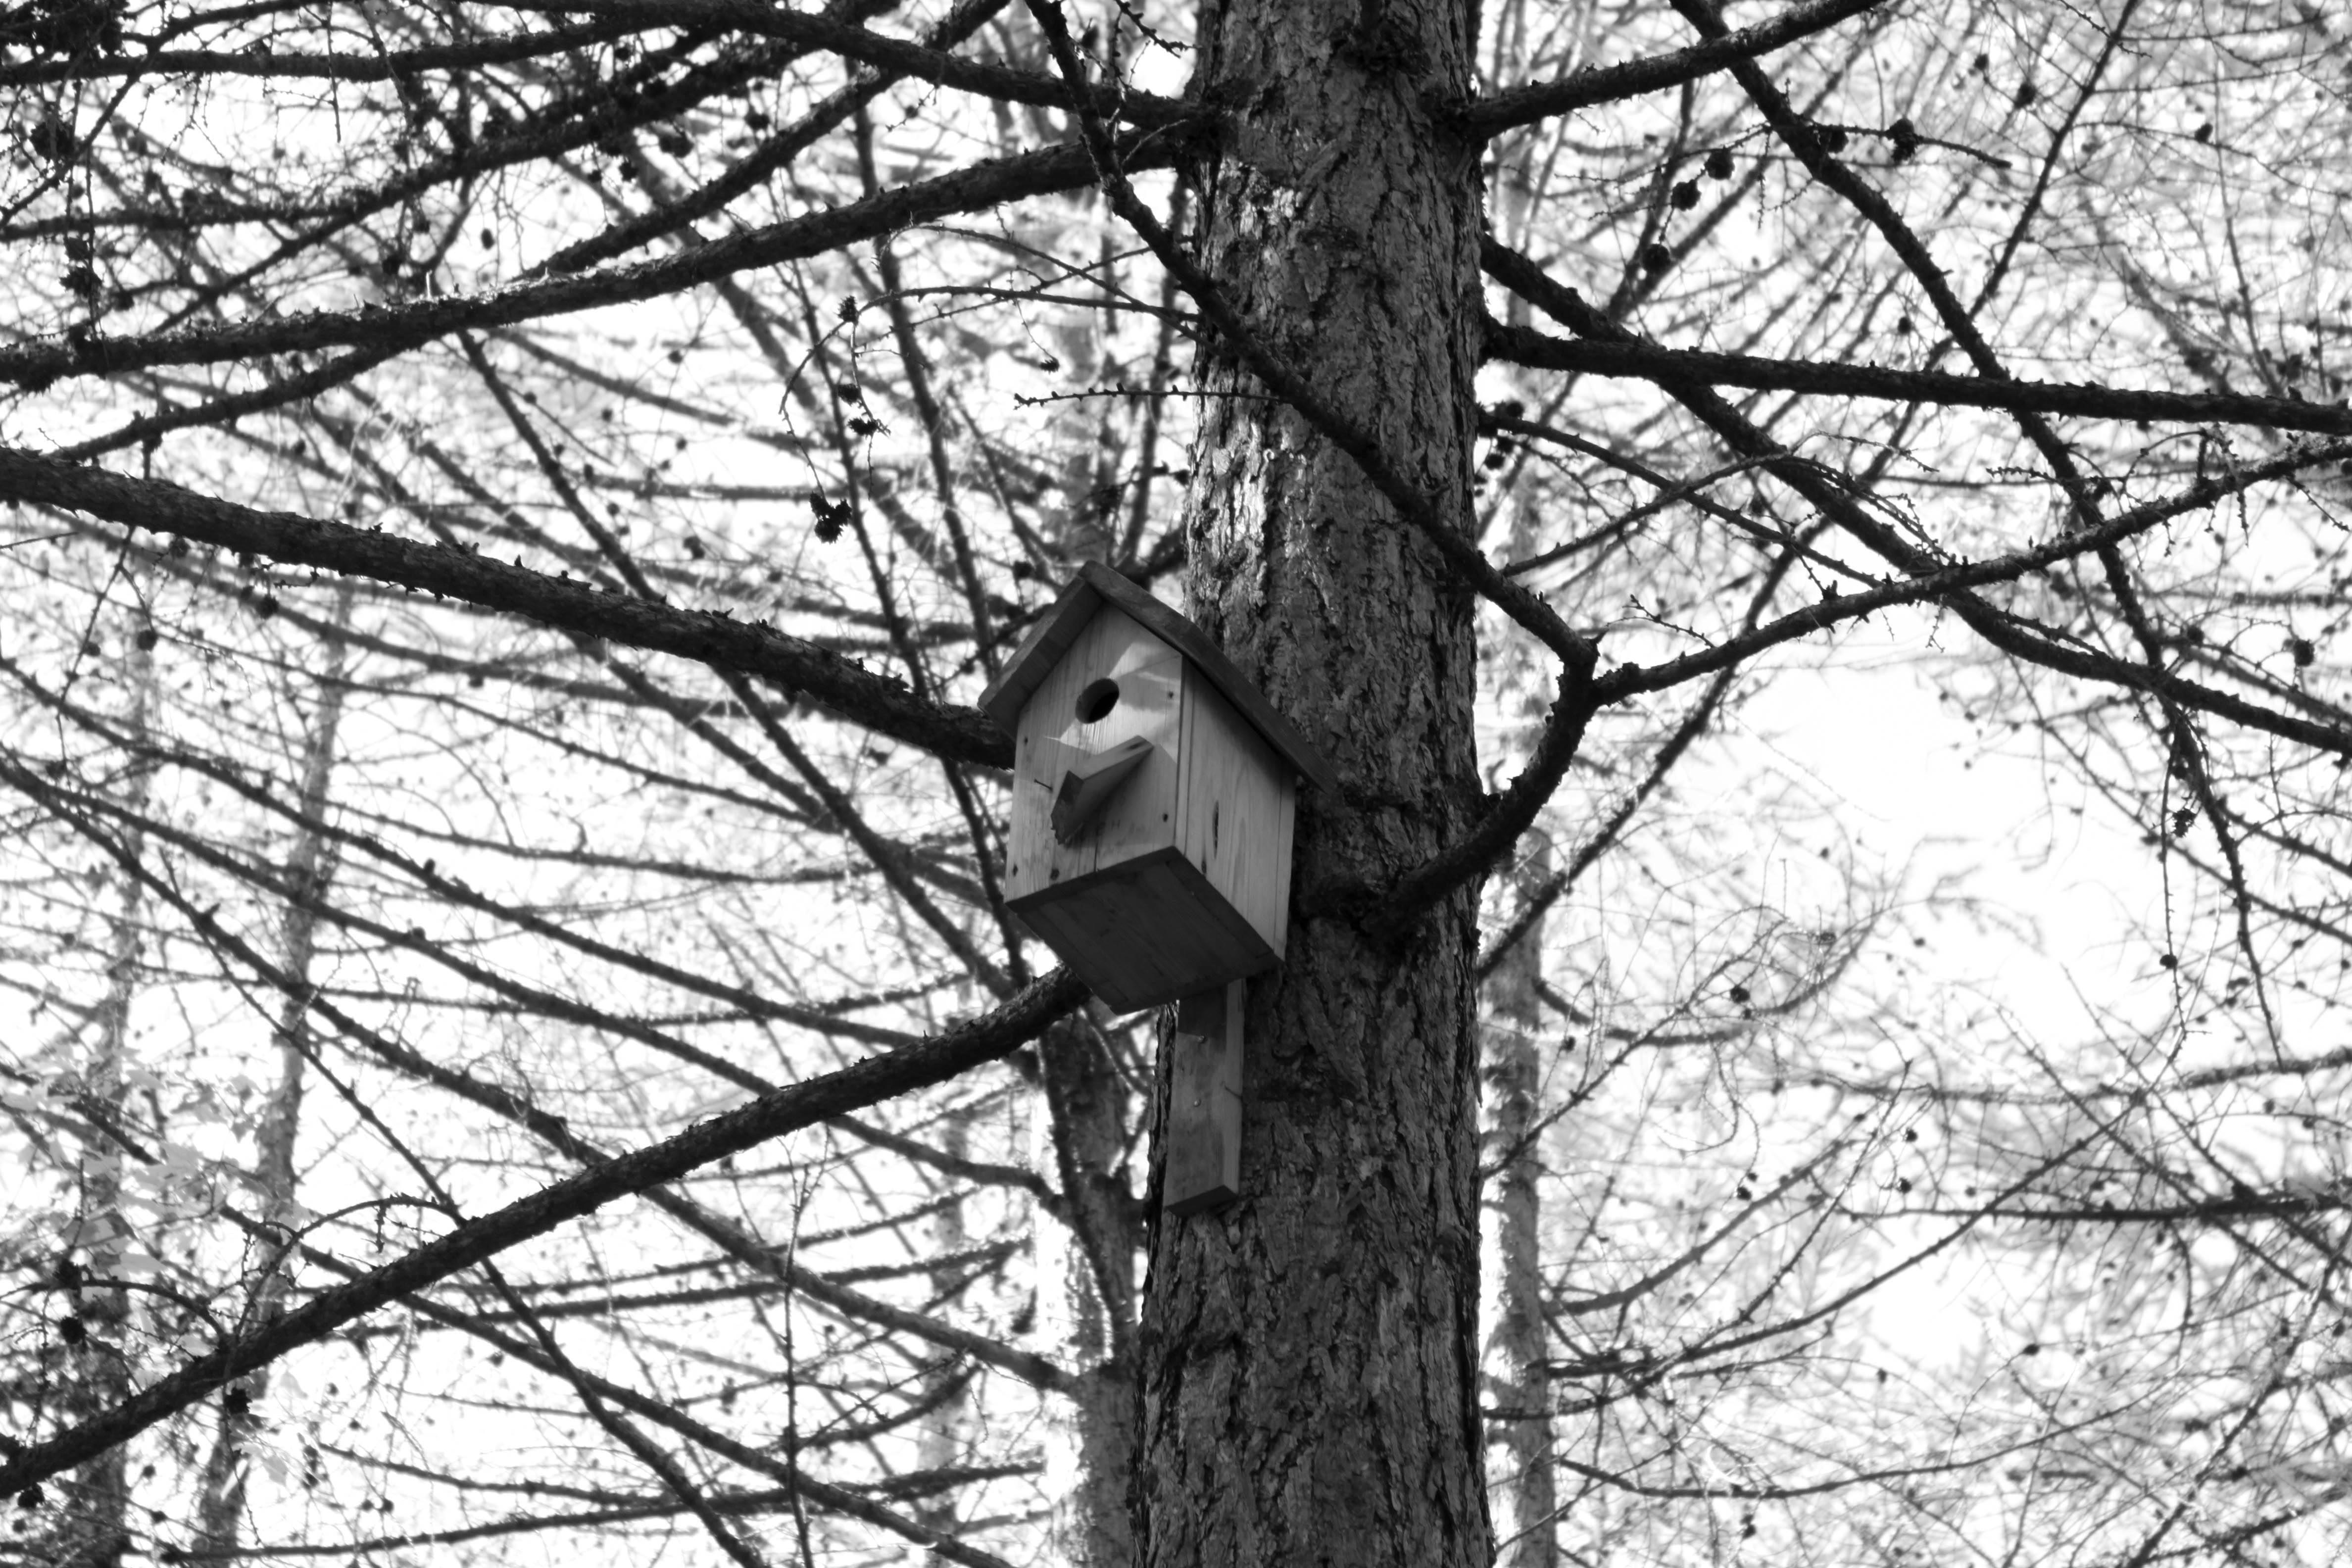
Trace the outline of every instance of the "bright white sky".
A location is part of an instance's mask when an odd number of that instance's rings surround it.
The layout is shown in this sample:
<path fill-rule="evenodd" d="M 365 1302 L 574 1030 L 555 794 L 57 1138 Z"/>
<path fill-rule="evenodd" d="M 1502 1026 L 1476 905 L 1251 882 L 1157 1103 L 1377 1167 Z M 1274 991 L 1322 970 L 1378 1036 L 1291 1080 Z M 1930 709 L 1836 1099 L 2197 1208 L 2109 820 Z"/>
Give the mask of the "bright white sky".
<path fill-rule="evenodd" d="M 2084 1030 L 2085 1000 L 2111 1003 L 2148 984 L 2157 954 L 2135 931 L 2160 927 L 2162 886 L 2158 862 L 2138 836 L 2058 767 L 2039 763 L 2027 731 L 1991 750 L 1952 704 L 1939 700 L 1929 674 L 1940 656 L 1913 616 L 1888 626 L 1883 616 L 1852 628 L 1819 664 L 1779 672 L 1742 711 L 1745 727 L 1770 746 L 1782 766 L 1813 779 L 1825 797 L 1846 802 L 1845 832 L 1867 861 L 1894 870 L 1909 864 L 1914 888 L 1950 876 L 1990 902 L 2033 920 L 2041 930 L 2037 947 L 2007 944 L 1985 956 L 2000 977 L 2002 996 L 2030 1032 L 2054 1040 Z M 1941 954 L 1962 973 L 1980 968 L 1957 950 Z M 1955 650 L 1948 627 L 1941 653 Z"/>

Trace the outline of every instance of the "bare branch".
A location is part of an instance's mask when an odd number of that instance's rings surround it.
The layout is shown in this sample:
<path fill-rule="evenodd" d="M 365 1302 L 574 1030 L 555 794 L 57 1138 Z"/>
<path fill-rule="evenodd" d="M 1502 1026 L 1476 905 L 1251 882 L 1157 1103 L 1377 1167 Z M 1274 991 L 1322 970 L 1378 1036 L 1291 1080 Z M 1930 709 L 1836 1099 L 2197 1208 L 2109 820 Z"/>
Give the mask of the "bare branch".
<path fill-rule="evenodd" d="M 356 576 L 521 616 L 566 632 L 685 658 L 733 672 L 770 679 L 866 727 L 954 760 L 1001 768 L 1011 765 L 1011 740 L 980 710 L 924 703 L 894 679 L 876 676 L 851 661 L 768 626 L 614 594 L 457 549 L 287 513 L 257 510 L 173 486 L 0 447 L 0 498 L 79 511 L 135 530 L 142 528 L 240 552 Z"/>

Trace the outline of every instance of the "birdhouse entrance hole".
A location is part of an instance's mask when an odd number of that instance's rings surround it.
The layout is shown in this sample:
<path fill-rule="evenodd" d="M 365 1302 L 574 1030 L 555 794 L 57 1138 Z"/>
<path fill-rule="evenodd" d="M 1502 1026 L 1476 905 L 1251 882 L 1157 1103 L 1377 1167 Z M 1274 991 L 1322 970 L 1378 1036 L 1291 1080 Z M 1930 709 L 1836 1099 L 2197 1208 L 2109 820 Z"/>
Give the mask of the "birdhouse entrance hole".
<path fill-rule="evenodd" d="M 1098 722 L 1107 716 L 1118 703 L 1120 693 L 1117 681 L 1108 678 L 1097 679 L 1087 685 L 1079 694 L 1075 706 L 1076 716 L 1084 723 Z"/>

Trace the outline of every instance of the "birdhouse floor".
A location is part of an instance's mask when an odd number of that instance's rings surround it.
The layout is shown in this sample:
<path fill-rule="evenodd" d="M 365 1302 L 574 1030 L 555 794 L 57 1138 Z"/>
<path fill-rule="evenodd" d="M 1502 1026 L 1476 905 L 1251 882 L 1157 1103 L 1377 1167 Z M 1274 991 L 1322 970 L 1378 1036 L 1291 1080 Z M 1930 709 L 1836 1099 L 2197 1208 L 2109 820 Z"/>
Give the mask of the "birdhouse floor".
<path fill-rule="evenodd" d="M 1171 846 L 1009 900 L 1009 906 L 1039 939 L 1063 956 L 1105 1003 L 1121 1012 L 1169 1003 L 1244 975 L 1273 968 L 1281 956 L 1180 851 Z"/>

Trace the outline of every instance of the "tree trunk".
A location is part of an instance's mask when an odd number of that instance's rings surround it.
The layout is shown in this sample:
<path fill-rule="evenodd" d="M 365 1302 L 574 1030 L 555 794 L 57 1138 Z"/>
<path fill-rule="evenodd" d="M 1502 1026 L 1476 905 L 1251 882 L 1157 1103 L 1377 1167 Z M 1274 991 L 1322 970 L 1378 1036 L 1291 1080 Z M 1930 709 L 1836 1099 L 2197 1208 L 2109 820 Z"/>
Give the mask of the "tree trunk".
<path fill-rule="evenodd" d="M 118 1281 L 126 1277 L 125 1256 L 136 1240 L 123 1200 L 122 1149 L 107 1137 L 91 1136 L 80 1159 L 78 1221 L 69 1235 L 70 1246 L 82 1253 L 79 1277 L 68 1275 L 68 1298 L 84 1336 L 73 1351 L 74 1370 L 60 1394 L 60 1426 L 111 1411 L 131 1393 L 132 1298 Z M 143 883 L 125 874 L 118 910 L 110 920 L 105 991 L 97 1011 L 96 1044 L 81 1073 L 83 1092 L 107 1123 L 120 1127 L 126 1098 L 125 1071 L 130 1064 L 131 1013 L 143 976 L 142 951 L 147 915 Z M 30 1559 L 59 1568 L 118 1568 L 129 1548 L 130 1486 L 126 1450 L 119 1445 L 76 1468 L 61 1489 L 59 1511 L 47 1539 L 33 1544 Z M 125 639 L 124 684 L 130 704 L 121 728 L 132 747 L 146 744 L 155 705 L 156 675 L 152 645 L 134 635 Z M 152 760 L 133 753 L 118 789 L 127 820 L 134 824 L 144 816 L 155 769 Z M 121 841 L 132 859 L 143 858 L 144 837 L 134 825 L 125 829 Z"/>
<path fill-rule="evenodd" d="M 1450 897 L 1401 943 L 1376 945 L 1341 916 L 1297 919 L 1283 970 L 1252 983 L 1247 1014 L 1242 1199 L 1229 1209 L 1159 1224 L 1143 1338 L 1142 1561 L 1158 1568 L 1325 1564 L 1485 1568 L 1490 1555 L 1476 1402 L 1475 889 Z M 1223 154 L 1202 172 L 1201 258 L 1249 323 L 1458 523 L 1469 517 L 1478 315 L 1476 156 L 1435 129 L 1423 104 L 1465 90 L 1475 18 L 1466 3 L 1408 8 L 1372 0 L 1239 0 L 1203 17 L 1200 89 L 1233 116 Z M 1471 603 L 1421 537 L 1395 516 L 1349 458 L 1266 400 L 1210 344 L 1201 369 L 1206 395 L 1189 505 L 1192 613 L 1338 766 L 1347 797 L 1302 791 L 1293 893 L 1336 877 L 1382 884 L 1435 852 L 1475 811 Z"/>
<path fill-rule="evenodd" d="M 923 1473 L 941 1473 L 967 1460 L 971 1411 L 967 1370 L 950 1364 L 933 1375 L 929 1397 L 939 1402 L 921 1426 L 918 1441 L 917 1468 Z M 936 1258 L 960 1258 L 969 1246 L 967 1221 L 957 1177 L 947 1178 L 954 1195 L 933 1214 L 930 1241 Z M 952 1536 L 960 1526 L 952 1490 L 917 1502 L 911 1511 L 920 1523 Z M 969 1158 L 969 1112 L 959 1109 L 947 1114 L 938 1127 L 940 1152 L 956 1162 Z M 951 1268 L 934 1269 L 929 1277 L 934 1295 L 945 1300 L 954 1292 L 969 1264 L 960 1262 Z M 933 1553 L 928 1561 L 942 1566 L 950 1560 Z"/>
<path fill-rule="evenodd" d="M 1139 1237 L 1126 1173 L 1121 1088 L 1114 1063 L 1095 1029 L 1079 1020 L 1063 1020 L 1040 1037 L 1039 1052 L 1049 1108 L 1055 1177 L 1066 1199 L 1069 1222 L 1054 1278 L 1041 1272 L 1040 1289 L 1059 1295 L 1066 1326 L 1053 1350 L 1072 1373 L 1066 1443 L 1072 1473 L 1057 1494 L 1050 1531 L 1055 1547 L 1073 1568 L 1134 1568 L 1135 1550 L 1129 1489 L 1135 1452 L 1134 1300 L 1132 1279 Z M 1058 1223 L 1041 1215 L 1040 1229 Z"/>
<path fill-rule="evenodd" d="M 1548 1365 L 1549 1335 L 1542 1300 L 1539 1195 L 1542 1057 L 1538 1036 L 1541 917 L 1503 957 L 1488 980 L 1492 1016 L 1488 1074 L 1494 1158 L 1501 1163 L 1496 1183 L 1500 1300 L 1491 1348 L 1499 1368 L 1492 1387 L 1494 1402 L 1503 1412 L 1498 1432 L 1510 1465 L 1499 1486 L 1509 1505 L 1497 1568 L 1553 1568 L 1558 1561 Z M 1538 888 L 1549 875 L 1549 857 L 1545 854 L 1522 869 L 1522 889 Z"/>
<path fill-rule="evenodd" d="M 277 1031 L 281 1068 L 257 1131 L 254 1180 L 263 1194 L 262 1217 L 290 1240 L 294 1233 L 295 1155 L 307 1057 L 309 999 L 289 994 L 280 1005 Z M 249 1471 L 243 1458 L 246 1441 L 259 1423 L 254 1412 L 267 1388 L 268 1373 L 262 1370 L 243 1380 L 244 1399 L 235 1410 L 224 1406 L 204 1470 L 195 1547 L 200 1554 L 226 1555 L 237 1547 L 245 1509 Z M 324 822 L 345 695 L 346 642 L 355 592 L 347 579 L 335 595 L 331 635 L 323 641 L 328 663 L 319 680 L 319 705 L 305 742 L 299 810 L 307 822 Z M 280 1312 L 292 1281 L 285 1250 L 263 1241 L 268 1250 L 248 1288 L 244 1321 L 247 1327 L 260 1326 Z M 288 882 L 297 889 L 321 894 L 333 876 L 334 854 L 325 835 L 307 826 L 298 828 L 287 868 Z M 282 966 L 297 984 L 307 984 L 313 956 L 318 915 L 311 904 L 289 901 L 281 918 Z"/>

